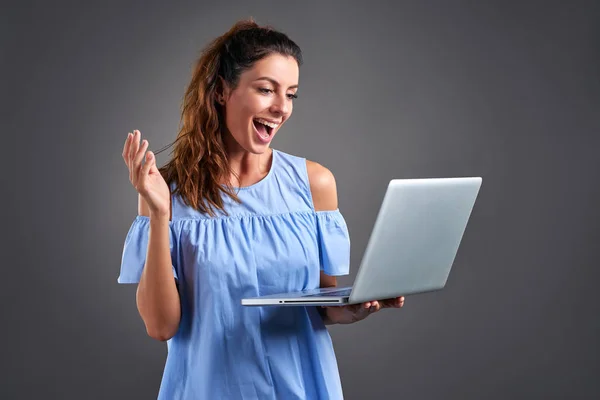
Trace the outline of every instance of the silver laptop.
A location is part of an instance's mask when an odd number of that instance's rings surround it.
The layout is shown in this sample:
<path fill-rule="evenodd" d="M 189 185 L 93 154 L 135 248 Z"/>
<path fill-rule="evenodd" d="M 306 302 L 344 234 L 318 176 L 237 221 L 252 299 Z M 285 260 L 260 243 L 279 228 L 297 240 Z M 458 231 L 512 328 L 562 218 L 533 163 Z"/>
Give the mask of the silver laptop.
<path fill-rule="evenodd" d="M 338 305 L 353 304 L 439 290 L 445 286 L 482 182 L 482 177 L 457 178 L 395 179 L 390 181 L 372 231 L 353 286 L 341 288 L 320 288 L 292 293 L 285 293 L 242 299 L 242 305 L 252 306 L 281 305 Z"/>

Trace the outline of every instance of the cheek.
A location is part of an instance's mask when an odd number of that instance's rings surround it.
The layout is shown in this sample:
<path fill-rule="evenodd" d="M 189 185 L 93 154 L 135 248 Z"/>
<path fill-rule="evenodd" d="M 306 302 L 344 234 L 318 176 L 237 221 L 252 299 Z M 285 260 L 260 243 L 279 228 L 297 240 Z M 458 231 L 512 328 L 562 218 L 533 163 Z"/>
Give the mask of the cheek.
<path fill-rule="evenodd" d="M 242 120 L 246 120 L 257 112 L 258 105 L 256 100 L 249 98 L 240 97 L 231 102 L 229 109 L 230 113 L 231 121 L 237 120 L 239 124 Z"/>
<path fill-rule="evenodd" d="M 246 136 L 247 136 L 249 127 L 252 120 L 250 112 L 244 108 L 230 108 L 227 113 L 226 120 L 227 127 L 230 133 L 239 141 Z"/>
<path fill-rule="evenodd" d="M 264 114 L 265 110 L 268 110 L 270 106 L 270 99 L 265 96 L 252 96 L 251 98 L 247 99 L 247 101 L 244 105 L 243 113 L 247 115 L 254 116 L 258 114 Z"/>
<path fill-rule="evenodd" d="M 244 108 L 244 106 L 238 103 L 229 103 L 226 114 L 226 121 L 228 126 L 230 130 L 234 130 L 239 129 L 240 126 L 245 123 L 245 121 L 247 118 L 247 112 Z"/>
<path fill-rule="evenodd" d="M 263 114 L 270 108 L 270 99 L 266 96 L 254 95 L 250 94 L 245 96 L 238 96 L 231 101 L 228 107 L 226 120 L 228 127 L 232 133 L 236 133 L 236 131 L 245 131 L 250 125 L 253 118 L 258 115 Z"/>

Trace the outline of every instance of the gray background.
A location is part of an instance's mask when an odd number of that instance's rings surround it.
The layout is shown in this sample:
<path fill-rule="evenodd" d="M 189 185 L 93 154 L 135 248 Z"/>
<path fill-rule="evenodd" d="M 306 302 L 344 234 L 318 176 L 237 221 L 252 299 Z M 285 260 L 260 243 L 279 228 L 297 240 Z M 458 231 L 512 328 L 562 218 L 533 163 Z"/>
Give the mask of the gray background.
<path fill-rule="evenodd" d="M 148 399 L 157 397 L 167 346 L 147 337 L 135 307 L 135 287 L 116 284 L 123 241 L 136 211 L 136 197 L 120 154 L 127 131 L 138 128 L 156 150 L 175 138 L 181 99 L 195 59 L 203 45 L 229 28 L 239 18 L 252 16 L 289 34 L 303 49 L 305 58 L 294 114 L 272 147 L 315 160 L 330 168 L 337 177 L 340 207 L 348 221 L 352 239 L 352 271 L 340 284 L 352 283 L 388 179 L 401 178 L 480 175 L 485 179 L 445 291 L 407 298 L 404 310 L 385 310 L 358 324 L 331 327 L 346 399 L 386 398 L 413 399 L 600 398 L 599 363 L 600 310 L 597 289 L 600 276 L 598 242 L 600 90 L 600 4 L 596 2 L 417 1 L 391 2 L 191 2 L 174 5 L 133 2 L 118 5 L 105 2 L 32 3 L 5 4 L 0 18 L 2 83 L 1 112 L 3 150 L 2 163 L 2 334 L 0 399 Z"/>

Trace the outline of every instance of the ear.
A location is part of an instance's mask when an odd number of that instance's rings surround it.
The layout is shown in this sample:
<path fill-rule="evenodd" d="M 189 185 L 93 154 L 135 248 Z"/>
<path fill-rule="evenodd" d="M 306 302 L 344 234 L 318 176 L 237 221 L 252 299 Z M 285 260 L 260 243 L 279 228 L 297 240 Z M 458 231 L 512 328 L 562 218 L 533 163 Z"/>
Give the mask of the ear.
<path fill-rule="evenodd" d="M 220 75 L 218 78 L 218 82 L 216 86 L 215 95 L 215 99 L 219 104 L 224 105 L 225 105 L 226 99 L 228 99 L 230 92 L 229 86 Z"/>

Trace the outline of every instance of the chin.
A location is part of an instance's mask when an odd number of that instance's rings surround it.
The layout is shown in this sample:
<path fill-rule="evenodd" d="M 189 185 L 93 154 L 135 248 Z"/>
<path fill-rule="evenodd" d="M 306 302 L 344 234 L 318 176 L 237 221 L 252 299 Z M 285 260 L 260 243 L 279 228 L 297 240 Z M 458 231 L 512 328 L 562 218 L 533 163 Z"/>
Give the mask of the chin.
<path fill-rule="evenodd" d="M 257 138 L 255 130 L 254 130 L 248 139 L 248 145 L 246 148 L 248 151 L 254 154 L 263 154 L 269 150 L 271 146 L 273 140 L 277 132 L 273 132 L 268 142 L 264 142 Z"/>
<path fill-rule="evenodd" d="M 268 151 L 270 147 L 270 143 L 268 144 L 251 143 L 246 150 L 253 154 L 254 154 L 258 155 L 263 154 Z"/>

